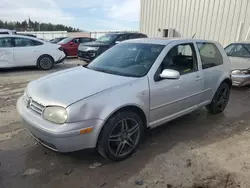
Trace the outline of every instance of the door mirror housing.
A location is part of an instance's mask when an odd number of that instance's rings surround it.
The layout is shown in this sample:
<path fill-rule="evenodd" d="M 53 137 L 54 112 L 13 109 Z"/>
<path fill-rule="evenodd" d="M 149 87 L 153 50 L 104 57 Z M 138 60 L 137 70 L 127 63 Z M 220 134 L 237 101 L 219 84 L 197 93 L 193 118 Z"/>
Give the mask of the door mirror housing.
<path fill-rule="evenodd" d="M 180 73 L 178 71 L 170 69 L 164 69 L 160 75 L 160 78 L 165 79 L 179 79 L 180 77 Z"/>
<path fill-rule="evenodd" d="M 75 43 L 71 41 L 70 43 L 69 41 L 69 45 L 73 45 Z"/>

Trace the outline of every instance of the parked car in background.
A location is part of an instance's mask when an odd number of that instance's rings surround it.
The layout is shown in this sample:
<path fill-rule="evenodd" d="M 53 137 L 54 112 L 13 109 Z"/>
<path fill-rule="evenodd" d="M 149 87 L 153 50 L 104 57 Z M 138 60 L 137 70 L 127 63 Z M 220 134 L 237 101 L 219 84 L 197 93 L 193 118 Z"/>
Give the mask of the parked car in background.
<path fill-rule="evenodd" d="M 81 43 L 91 42 L 95 40 L 94 39 L 86 37 L 68 37 L 64 39 L 59 42 L 58 44 L 62 46 L 64 53 L 65 51 L 66 56 L 77 56 L 77 52 L 78 48 Z"/>
<path fill-rule="evenodd" d="M 136 39 L 123 42 L 109 49 L 86 66 L 82 66 L 58 72 L 29 83 L 24 94 L 17 102 L 17 108 L 27 128 L 36 139 L 45 146 L 55 151 L 64 152 L 69 152 L 86 148 L 97 148 L 101 155 L 111 160 L 123 160 L 132 154 L 137 148 L 142 138 L 145 129 L 156 127 L 200 108 L 206 106 L 209 112 L 214 114 L 221 113 L 226 107 L 229 99 L 231 88 L 230 69 L 229 60 L 222 46 L 216 42 L 192 39 Z"/>
<path fill-rule="evenodd" d="M 126 40 L 138 38 L 147 38 L 147 35 L 140 33 L 133 33 L 124 32 L 120 33 L 109 33 L 104 35 L 100 37 L 95 41 L 94 42 L 86 43 L 79 45 L 78 52 L 78 58 L 87 62 L 89 62 L 96 58 L 97 57 L 105 51 L 113 46 L 115 46 L 114 45 Z"/>
<path fill-rule="evenodd" d="M 54 64 L 61 63 L 65 59 L 65 55 L 61 47 L 61 46 L 43 41 L 36 38 L 19 35 L 0 35 L 0 68 L 5 68 L 25 66 L 36 66 L 41 69 L 46 70 L 51 69 Z"/>
<path fill-rule="evenodd" d="M 6 34 L 4 35 L 9 34 L 16 34 L 16 31 L 14 30 L 4 29 L 0 29 L 0 35 L 2 35 Z"/>
<path fill-rule="evenodd" d="M 59 38 L 55 38 L 49 41 L 52 43 L 56 43 L 55 44 L 61 41 L 66 38 L 68 37 L 57 37 Z"/>
<path fill-rule="evenodd" d="M 233 43 L 229 45 L 225 48 L 227 55 L 228 55 L 231 62 L 231 66 L 232 72 L 231 72 L 233 83 L 233 85 L 238 86 L 243 86 L 250 85 L 250 42 L 245 42 L 241 43 Z"/>

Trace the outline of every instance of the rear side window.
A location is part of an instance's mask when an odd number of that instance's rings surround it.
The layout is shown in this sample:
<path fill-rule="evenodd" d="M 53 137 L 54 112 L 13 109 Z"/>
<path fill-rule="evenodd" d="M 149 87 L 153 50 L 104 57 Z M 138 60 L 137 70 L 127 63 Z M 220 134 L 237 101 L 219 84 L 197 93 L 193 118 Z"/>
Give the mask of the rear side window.
<path fill-rule="evenodd" d="M 12 42 L 12 38 L 8 37 L 2 37 L 4 38 L 0 38 L 0 48 L 4 48 L 13 47 Z"/>
<path fill-rule="evenodd" d="M 223 64 L 223 58 L 219 50 L 216 46 L 215 44 L 211 43 L 206 43 L 200 42 L 202 43 L 197 43 L 198 49 L 200 53 L 202 64 L 202 68 L 205 69 L 209 68 Z"/>
<path fill-rule="evenodd" d="M 80 39 L 80 43 L 89 42 L 93 41 L 89 38 L 80 38 L 79 41 Z"/>
<path fill-rule="evenodd" d="M 15 38 L 15 47 L 25 47 L 36 46 L 41 45 L 44 43 L 34 40 L 33 40 L 26 38 Z"/>

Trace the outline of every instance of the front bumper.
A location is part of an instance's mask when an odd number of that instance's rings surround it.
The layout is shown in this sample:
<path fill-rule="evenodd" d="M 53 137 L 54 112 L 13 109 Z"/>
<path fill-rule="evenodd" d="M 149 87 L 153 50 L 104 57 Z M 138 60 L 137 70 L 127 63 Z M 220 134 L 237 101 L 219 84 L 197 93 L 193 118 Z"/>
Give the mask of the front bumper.
<path fill-rule="evenodd" d="M 46 120 L 40 115 L 36 113 L 30 109 L 26 107 L 23 97 L 19 97 L 17 104 L 17 109 L 22 119 L 23 119 L 24 125 L 34 137 L 36 140 L 46 147 L 52 150 L 60 152 L 71 152 L 84 149 L 91 148 L 95 148 L 96 146 L 97 140 L 103 124 L 103 121 L 98 119 L 87 120 L 79 122 L 71 123 L 66 123 L 62 125 L 58 125 L 50 122 Z M 80 130 L 90 127 L 94 128 L 92 132 L 84 134 L 80 134 Z"/>
<path fill-rule="evenodd" d="M 98 56 L 98 52 L 94 51 L 84 51 L 78 50 L 78 58 L 87 62 L 91 62 L 93 60 Z"/>
<path fill-rule="evenodd" d="M 60 57 L 56 62 L 55 60 L 55 64 L 57 64 L 61 63 L 66 59 L 66 55 L 65 54 L 63 58 Z"/>
<path fill-rule="evenodd" d="M 244 86 L 250 85 L 250 74 L 242 75 L 238 74 L 240 75 L 231 75 L 232 79 L 232 85 L 235 86 L 241 87 Z"/>

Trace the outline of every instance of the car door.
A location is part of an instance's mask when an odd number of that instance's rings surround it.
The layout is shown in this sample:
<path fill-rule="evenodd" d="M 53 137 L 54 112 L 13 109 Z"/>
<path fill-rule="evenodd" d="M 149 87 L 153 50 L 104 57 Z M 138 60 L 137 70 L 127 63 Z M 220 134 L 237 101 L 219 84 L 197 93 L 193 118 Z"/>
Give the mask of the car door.
<path fill-rule="evenodd" d="M 200 103 L 201 92 L 203 88 L 204 82 L 203 76 L 199 70 L 200 68 L 194 43 L 173 42 L 168 45 L 169 50 L 163 60 L 156 72 L 154 76 L 153 80 L 150 81 L 150 126 L 154 127 L 190 112 L 198 108 L 198 104 Z M 180 72 L 180 79 L 161 79 L 159 76 L 164 69 L 169 69 L 176 70 Z"/>
<path fill-rule="evenodd" d="M 13 42 L 12 37 L 0 37 L 0 68 L 7 67 L 14 67 L 15 65 L 13 58 Z"/>
<path fill-rule="evenodd" d="M 79 38 L 75 38 L 70 42 L 69 42 L 68 46 L 68 50 L 69 54 L 67 55 L 72 56 L 77 56 L 77 51 L 80 44 L 80 39 Z"/>
<path fill-rule="evenodd" d="M 42 55 L 42 51 L 41 46 L 42 48 L 43 43 L 29 38 L 19 37 L 14 37 L 14 59 L 16 65 L 19 66 L 35 66 L 40 55 Z"/>
<path fill-rule="evenodd" d="M 203 75 L 204 79 L 204 86 L 202 92 L 201 100 L 201 104 L 202 106 L 210 103 L 216 91 L 222 75 L 226 72 L 224 68 L 222 68 L 223 64 L 223 58 L 216 44 L 208 42 L 197 42 L 198 53 L 199 53 L 201 61 L 201 71 Z"/>

